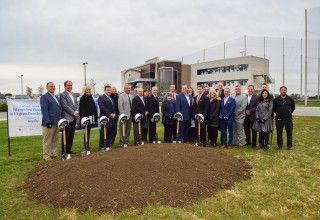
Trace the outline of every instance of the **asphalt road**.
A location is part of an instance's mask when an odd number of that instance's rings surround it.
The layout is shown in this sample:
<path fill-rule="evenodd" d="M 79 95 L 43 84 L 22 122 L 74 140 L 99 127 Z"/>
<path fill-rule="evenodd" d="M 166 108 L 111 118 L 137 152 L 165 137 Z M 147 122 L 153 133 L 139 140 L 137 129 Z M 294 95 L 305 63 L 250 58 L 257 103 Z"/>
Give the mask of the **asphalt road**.
<path fill-rule="evenodd" d="M 294 111 L 293 115 L 300 116 L 320 116 L 320 107 L 296 107 L 295 111 Z"/>
<path fill-rule="evenodd" d="M 296 107 L 296 109 L 293 114 L 299 116 L 320 116 L 320 107 Z M 6 112 L 0 112 L 0 118 L 1 122 L 2 120 L 6 120 L 7 118 Z"/>

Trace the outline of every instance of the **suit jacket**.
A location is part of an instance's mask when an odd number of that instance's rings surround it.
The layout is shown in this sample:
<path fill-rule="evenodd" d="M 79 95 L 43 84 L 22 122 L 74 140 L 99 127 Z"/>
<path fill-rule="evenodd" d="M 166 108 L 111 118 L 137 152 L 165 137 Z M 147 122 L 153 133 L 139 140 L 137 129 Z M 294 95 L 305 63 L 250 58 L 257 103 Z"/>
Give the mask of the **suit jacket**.
<path fill-rule="evenodd" d="M 119 115 L 122 114 L 123 114 L 127 115 L 128 119 L 128 121 L 131 117 L 131 112 L 133 96 L 130 94 L 123 93 L 119 95 L 118 102 Z M 128 94 L 131 100 L 131 104 L 130 106 L 130 102 L 128 98 Z"/>
<path fill-rule="evenodd" d="M 207 121 L 208 126 L 212 126 L 217 127 L 219 126 L 219 115 L 221 106 L 220 105 L 220 101 L 218 100 L 214 100 L 209 103 L 208 112 L 208 123 Z"/>
<path fill-rule="evenodd" d="M 117 116 L 115 107 L 112 101 L 111 102 L 112 98 L 111 97 L 107 97 L 104 93 L 104 95 L 99 96 L 98 101 L 98 103 L 100 111 L 100 117 L 102 116 L 106 116 L 111 120 L 115 120 Z M 115 118 L 112 119 L 110 116 L 112 113 L 116 114 Z"/>
<path fill-rule="evenodd" d="M 117 121 L 119 115 L 118 104 L 118 100 L 119 94 L 117 93 L 113 93 L 115 94 L 111 93 L 110 97 L 112 98 L 116 114 L 116 117 L 115 117 Z"/>
<path fill-rule="evenodd" d="M 238 96 L 233 97 L 235 98 L 236 106 L 234 113 L 234 118 L 235 120 L 241 118 L 245 118 L 245 111 L 247 104 L 247 96 L 243 94 L 241 94 Z"/>
<path fill-rule="evenodd" d="M 236 104 L 235 99 L 229 96 L 229 97 L 225 105 L 224 104 L 224 100 L 223 98 L 220 102 L 221 104 L 221 108 L 219 117 L 222 118 L 226 117 L 229 120 L 233 120 L 233 114 L 235 110 Z"/>
<path fill-rule="evenodd" d="M 249 105 L 248 102 L 248 95 L 247 98 L 247 105 L 245 110 L 249 110 L 250 111 L 250 115 L 246 115 L 246 119 L 244 120 L 248 121 L 249 120 L 250 122 L 254 122 L 255 120 L 255 114 L 257 107 L 259 103 L 260 102 L 259 97 L 258 95 L 253 94 L 251 98 Z"/>
<path fill-rule="evenodd" d="M 196 96 L 194 97 L 193 108 L 193 113 L 192 117 L 194 118 L 196 114 L 201 113 L 205 118 L 205 122 L 207 119 L 208 108 L 209 102 L 209 98 L 204 94 L 202 94 L 199 100 L 198 104 L 197 105 L 197 100 L 198 96 Z"/>
<path fill-rule="evenodd" d="M 215 89 L 215 90 L 217 93 L 218 97 L 221 97 L 219 98 L 224 99 L 225 95 L 224 94 L 224 90 L 223 88 L 221 92 L 218 96 L 218 89 Z"/>
<path fill-rule="evenodd" d="M 137 95 L 133 98 L 132 103 L 132 120 L 134 123 L 134 118 L 137 113 L 139 113 L 143 115 L 142 121 L 146 120 L 145 119 L 145 113 L 147 110 L 147 109 L 146 101 L 144 105 L 143 103 L 139 96 Z"/>
<path fill-rule="evenodd" d="M 180 94 L 176 96 L 176 100 L 175 104 L 176 112 L 178 112 L 182 113 L 184 121 L 185 120 L 189 120 L 191 119 L 192 109 L 192 96 L 188 94 L 187 94 L 190 100 L 190 107 L 187 100 L 187 99 L 183 93 Z"/>
<path fill-rule="evenodd" d="M 71 92 L 71 94 L 73 98 L 73 101 L 67 91 L 65 89 L 60 95 L 60 101 L 62 109 L 62 118 L 64 118 L 71 122 L 73 122 L 75 119 L 74 115 L 73 115 L 75 111 L 79 111 L 78 107 L 78 103 L 75 94 Z"/>
<path fill-rule="evenodd" d="M 53 125 L 57 125 L 61 117 L 62 110 L 60 104 L 58 104 L 51 94 L 48 91 L 46 94 L 42 95 L 40 99 L 40 103 L 42 115 L 42 126 L 46 126 L 49 122 L 50 123 Z M 59 100 L 57 96 L 54 96 L 57 98 L 57 99 L 59 103 Z"/>
<path fill-rule="evenodd" d="M 151 119 L 155 113 L 159 113 L 159 103 L 158 99 L 155 98 L 153 94 L 151 94 L 148 99 L 147 110 L 148 108 L 149 116 L 148 114 L 149 119 Z"/>

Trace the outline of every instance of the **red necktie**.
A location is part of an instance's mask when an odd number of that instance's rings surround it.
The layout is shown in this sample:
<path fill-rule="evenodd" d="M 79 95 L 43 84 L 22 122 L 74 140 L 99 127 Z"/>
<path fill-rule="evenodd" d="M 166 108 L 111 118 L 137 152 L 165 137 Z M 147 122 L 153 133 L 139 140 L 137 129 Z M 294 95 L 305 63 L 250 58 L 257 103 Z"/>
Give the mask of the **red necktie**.
<path fill-rule="evenodd" d="M 201 97 L 201 95 L 198 95 L 197 102 L 196 100 L 197 106 Z"/>

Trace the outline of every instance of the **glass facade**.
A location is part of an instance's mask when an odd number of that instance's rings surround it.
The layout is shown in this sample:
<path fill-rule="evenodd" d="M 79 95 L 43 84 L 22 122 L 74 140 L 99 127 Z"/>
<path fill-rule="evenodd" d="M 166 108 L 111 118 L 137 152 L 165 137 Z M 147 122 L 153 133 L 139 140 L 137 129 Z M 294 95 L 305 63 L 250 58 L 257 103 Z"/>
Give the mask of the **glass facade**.
<path fill-rule="evenodd" d="M 248 86 L 248 79 L 239 79 L 237 80 L 233 80 L 217 81 L 212 81 L 202 82 L 198 82 L 197 85 L 201 85 L 205 86 L 212 87 L 216 88 L 218 82 L 222 82 L 224 86 L 228 87 L 233 86 L 231 87 L 239 85 L 242 86 Z"/>
<path fill-rule="evenodd" d="M 220 73 L 232 72 L 243 71 L 247 71 L 249 65 L 247 64 L 239 64 L 241 65 L 236 65 L 226 66 L 203 69 L 199 69 L 197 72 L 197 75 L 204 75 Z"/>

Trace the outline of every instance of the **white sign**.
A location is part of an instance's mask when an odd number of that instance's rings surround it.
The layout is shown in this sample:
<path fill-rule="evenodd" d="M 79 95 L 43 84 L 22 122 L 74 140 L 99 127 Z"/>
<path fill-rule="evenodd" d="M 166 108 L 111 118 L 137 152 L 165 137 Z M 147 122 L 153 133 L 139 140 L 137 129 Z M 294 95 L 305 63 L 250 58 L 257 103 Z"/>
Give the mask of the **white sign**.
<path fill-rule="evenodd" d="M 8 117 L 9 133 L 9 137 L 23 136 L 42 135 L 42 125 L 41 127 L 42 120 L 42 116 L 40 104 L 40 100 L 14 100 L 10 99 L 8 102 Z"/>

